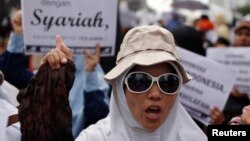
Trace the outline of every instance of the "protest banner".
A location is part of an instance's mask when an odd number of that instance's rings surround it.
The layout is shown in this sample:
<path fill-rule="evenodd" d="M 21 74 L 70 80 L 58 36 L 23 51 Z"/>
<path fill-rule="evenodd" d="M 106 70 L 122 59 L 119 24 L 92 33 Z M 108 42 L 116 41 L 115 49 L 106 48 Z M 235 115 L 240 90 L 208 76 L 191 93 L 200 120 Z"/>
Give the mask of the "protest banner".
<path fill-rule="evenodd" d="M 176 52 L 179 54 L 181 63 L 184 67 L 184 68 L 193 78 L 192 80 L 183 86 L 180 92 L 181 103 L 182 103 L 190 115 L 194 118 L 206 125 L 208 125 L 211 119 L 210 116 L 210 111 L 215 105 L 222 111 L 225 105 L 231 91 L 236 78 L 236 72 L 215 61 L 189 51 L 182 48 L 178 47 Z"/>
<path fill-rule="evenodd" d="M 25 50 L 27 54 L 41 54 L 45 53 L 49 51 L 55 47 L 55 36 L 58 34 L 62 36 L 63 40 L 66 44 L 75 54 L 83 53 L 83 49 L 86 48 L 94 50 L 97 43 L 99 43 L 101 47 L 101 56 L 113 56 L 115 49 L 116 30 L 117 22 L 117 0 L 50 0 L 22 0 L 23 21 L 24 35 Z"/>
<path fill-rule="evenodd" d="M 250 48 L 237 47 L 221 48 L 216 48 L 212 47 L 214 48 L 208 48 L 207 51 L 206 55 L 207 57 L 217 61 L 228 66 L 236 71 L 237 71 L 237 75 L 235 83 L 235 85 L 241 93 L 249 93 L 250 91 L 250 55 L 249 57 L 250 52 Z"/>

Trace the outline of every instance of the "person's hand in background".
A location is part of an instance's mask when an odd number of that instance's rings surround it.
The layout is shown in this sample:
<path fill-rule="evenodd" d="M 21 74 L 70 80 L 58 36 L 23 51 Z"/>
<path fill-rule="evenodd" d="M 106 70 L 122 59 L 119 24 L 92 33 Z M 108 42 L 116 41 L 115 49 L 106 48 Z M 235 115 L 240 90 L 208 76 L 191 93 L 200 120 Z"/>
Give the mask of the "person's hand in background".
<path fill-rule="evenodd" d="M 22 22 L 22 11 L 20 10 L 16 11 L 15 11 L 14 15 L 11 21 L 12 26 L 13 30 L 14 33 L 18 34 L 22 34 L 23 33 Z"/>
<path fill-rule="evenodd" d="M 85 64 L 84 69 L 89 72 L 94 71 L 97 64 L 99 64 L 100 60 L 100 45 L 98 44 L 97 43 L 95 53 L 89 53 L 88 50 L 85 49 L 84 52 L 85 62 L 86 60 Z"/>
<path fill-rule="evenodd" d="M 239 97 L 237 98 L 243 97 L 247 97 L 247 94 L 243 93 L 242 93 L 235 87 L 234 87 L 231 92 L 230 94 L 235 97 Z"/>
<path fill-rule="evenodd" d="M 223 113 L 219 108 L 215 106 L 216 107 L 213 107 L 210 114 L 211 116 L 211 124 L 223 124 L 223 123 L 225 120 L 225 118 Z"/>

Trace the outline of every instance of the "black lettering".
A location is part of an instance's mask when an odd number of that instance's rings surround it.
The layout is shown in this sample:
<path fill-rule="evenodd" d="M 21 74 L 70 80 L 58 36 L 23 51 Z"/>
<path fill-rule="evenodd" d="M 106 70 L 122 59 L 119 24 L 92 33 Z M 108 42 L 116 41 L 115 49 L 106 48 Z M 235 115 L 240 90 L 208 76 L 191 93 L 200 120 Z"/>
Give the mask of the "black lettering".
<path fill-rule="evenodd" d="M 51 25 L 52 27 L 54 17 L 51 17 L 45 16 L 43 22 L 44 27 L 45 25 L 44 30 L 47 31 L 51 28 Z"/>
<path fill-rule="evenodd" d="M 93 25 L 91 23 L 92 19 L 90 18 L 86 18 L 88 27 L 91 27 Z"/>
<path fill-rule="evenodd" d="M 224 92 L 224 86 L 221 84 L 217 82 L 212 80 L 196 74 L 194 73 L 192 73 L 188 71 L 188 73 L 192 76 L 194 80 L 207 86 L 208 87 L 213 88 L 222 92 L 223 94 Z"/>
<path fill-rule="evenodd" d="M 70 1 L 63 1 L 49 0 L 41 0 L 41 5 L 46 6 L 53 6 L 57 8 L 70 6 L 71 5 Z"/>
<path fill-rule="evenodd" d="M 33 14 L 35 18 L 37 21 L 38 22 L 31 21 L 31 24 L 34 25 L 39 25 L 41 22 L 40 16 L 37 14 L 44 12 L 41 10 L 43 9 L 38 9 L 34 10 Z M 40 13 L 38 13 L 38 12 L 39 12 Z"/>
<path fill-rule="evenodd" d="M 82 14 L 83 13 L 78 13 L 78 17 L 79 16 L 76 21 L 76 26 L 80 26 L 80 22 L 81 18 L 80 18 Z"/>
<path fill-rule="evenodd" d="M 83 27 L 88 26 L 86 25 L 90 22 L 88 21 L 92 19 L 89 18 L 86 18 L 82 20 L 81 24 Z"/>
<path fill-rule="evenodd" d="M 96 17 L 82 17 L 82 13 L 78 13 L 78 16 L 76 17 L 71 16 L 73 17 L 60 16 L 56 17 L 57 16 L 52 16 L 42 15 L 43 11 L 40 9 L 36 9 L 34 12 L 35 21 L 34 19 L 33 21 L 32 19 L 31 24 L 36 26 L 40 25 L 40 24 L 44 26 L 44 31 L 48 31 L 54 26 L 58 27 L 62 26 L 63 27 L 67 26 L 80 28 L 81 27 L 91 27 L 98 28 L 102 27 L 102 24 L 103 20 L 101 17 L 102 12 L 98 12 L 95 16 Z M 108 25 L 106 25 L 106 29 L 104 28 L 105 31 L 108 27 Z"/>
<path fill-rule="evenodd" d="M 206 69 L 203 67 L 191 62 L 189 62 L 183 59 L 180 59 L 181 63 L 194 69 L 204 73 L 205 71 L 206 73 Z"/>
<path fill-rule="evenodd" d="M 61 16 L 57 18 L 55 24 L 58 26 L 62 25 L 60 26 L 66 26 L 65 19 L 66 21 L 65 17 L 64 17 Z"/>
<path fill-rule="evenodd" d="M 74 22 L 74 18 L 70 17 L 69 16 L 68 20 L 70 24 L 71 27 L 74 27 L 75 26 Z M 78 24 L 77 26 L 79 26 Z"/>
<path fill-rule="evenodd" d="M 97 22 L 99 21 L 98 26 L 98 27 L 102 27 L 102 23 L 103 19 L 101 17 L 102 12 L 98 12 L 95 17 L 94 19 L 93 26 L 95 27 Z"/>

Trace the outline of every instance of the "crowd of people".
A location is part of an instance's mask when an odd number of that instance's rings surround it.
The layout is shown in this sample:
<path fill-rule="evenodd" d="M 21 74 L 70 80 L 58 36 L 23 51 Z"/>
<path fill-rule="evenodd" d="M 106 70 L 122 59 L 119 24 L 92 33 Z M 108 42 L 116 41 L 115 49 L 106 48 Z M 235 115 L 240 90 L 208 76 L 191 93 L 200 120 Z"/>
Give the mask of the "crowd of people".
<path fill-rule="evenodd" d="M 203 15 L 191 25 L 185 25 L 175 11 L 173 14 L 173 21 L 166 23 L 157 21 L 148 25 L 139 25 L 132 27 L 124 27 L 118 21 L 117 36 L 122 37 L 122 44 L 117 40 L 117 46 L 116 65 L 110 66 L 106 69 L 100 56 L 100 51 L 101 45 L 97 43 L 95 53 L 91 53 L 85 49 L 82 55 L 74 55 L 59 34 L 55 38 L 56 43 L 54 49 L 44 55 L 40 61 L 40 66 L 37 73 L 30 66 L 31 55 L 25 55 L 24 50 L 24 41 L 22 25 L 22 10 L 16 10 L 11 21 L 11 29 L 10 34 L 4 34 L 4 36 L 9 35 L 7 45 L 6 43 L 1 46 L 0 63 L 1 76 L 0 91 L 0 114 L 5 116 L 8 122 L 3 131 L 0 131 L 0 141 L 2 138 L 8 141 L 33 140 L 40 137 L 50 140 L 102 141 L 145 140 L 200 141 L 207 140 L 206 132 L 207 126 L 192 118 L 181 104 L 179 95 L 181 87 L 190 81 L 192 81 L 192 77 L 187 73 L 180 62 L 179 57 L 176 51 L 176 45 L 206 57 L 206 48 L 217 47 L 250 47 L 250 15 L 246 15 L 233 26 L 229 26 L 225 21 L 223 15 L 218 15 L 213 23 L 207 15 Z M 42 81 L 39 72 L 43 72 L 46 79 L 50 80 L 54 80 L 59 84 L 58 89 L 64 90 L 66 97 L 61 101 L 68 101 L 62 109 L 55 109 L 62 111 L 69 107 L 73 117 L 68 119 L 63 123 L 71 123 L 61 130 L 56 128 L 61 126 L 49 122 L 53 118 L 31 110 L 23 110 L 28 105 L 37 109 L 52 107 L 53 103 L 45 104 L 40 98 L 38 103 L 32 102 L 36 93 L 46 94 L 45 89 L 38 89 L 32 94 L 28 91 L 36 85 L 42 86 L 46 89 L 48 81 Z M 216 106 L 212 107 L 210 115 L 211 119 L 210 124 L 229 125 L 250 125 L 250 93 L 242 93 L 235 86 L 231 91 L 223 111 Z M 49 77 L 48 72 L 43 71 L 46 64 L 54 74 L 58 74 L 63 70 L 67 72 L 56 77 Z M 49 121 L 45 128 L 28 125 L 26 124 L 34 122 L 39 126 L 40 121 Z M 67 71 L 75 75 L 67 80 L 73 80 L 72 85 L 61 83 L 68 76 Z M 21 105 L 15 105 L 9 95 L 16 95 Z M 40 129 L 52 131 L 56 130 L 55 134 L 49 133 L 39 134 Z M 42 118 L 23 117 L 23 115 L 33 115 L 28 113 L 38 113 L 35 117 L 40 117 Z M 72 64 L 72 69 L 62 69 L 66 64 Z M 68 138 L 62 139 L 60 135 L 67 134 L 73 134 Z M 29 136 L 33 131 L 37 136 Z M 61 120 L 60 115 L 54 116 Z M 8 82 L 8 86 L 2 84 Z M 27 96 L 30 101 L 26 101 Z"/>
<path fill-rule="evenodd" d="M 108 94 L 110 87 L 104 79 L 104 72 L 99 63 L 99 56 L 100 49 L 97 44 L 96 53 L 91 55 L 88 51 L 84 51 L 84 55 L 74 55 L 73 59 L 76 68 L 74 84 L 70 90 L 69 98 L 70 106 L 72 110 L 72 132 L 75 137 L 79 134 L 81 130 L 94 123 L 98 120 L 105 117 L 109 111 L 108 104 L 109 99 Z M 20 10 L 16 12 L 12 23 L 13 31 L 11 33 L 8 46 L 5 52 L 1 54 L 0 58 L 1 58 L 0 68 L 4 75 L 5 80 L 17 88 L 20 89 L 27 87 L 31 79 L 34 75 L 33 71 L 28 70 L 26 63 L 29 57 L 24 54 L 24 43 L 22 31 L 22 15 Z M 61 42 L 59 36 L 56 42 Z M 55 60 L 52 58 L 51 62 L 54 63 Z M 90 104 L 94 101 L 96 101 L 94 105 Z M 92 114 L 98 112 L 98 115 Z M 54 69 L 60 67 L 56 66 Z M 85 108 L 86 105 L 89 109 Z M 85 115 L 85 110 L 89 111 L 87 111 Z M 86 84 L 88 85 L 81 85 Z"/>

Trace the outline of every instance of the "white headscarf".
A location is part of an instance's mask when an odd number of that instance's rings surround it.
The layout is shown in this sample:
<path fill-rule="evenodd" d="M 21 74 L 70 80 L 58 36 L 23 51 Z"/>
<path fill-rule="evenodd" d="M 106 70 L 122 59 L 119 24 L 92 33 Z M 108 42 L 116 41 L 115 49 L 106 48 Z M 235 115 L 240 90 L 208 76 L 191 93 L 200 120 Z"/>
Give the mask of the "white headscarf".
<path fill-rule="evenodd" d="M 118 77 L 113 85 L 113 93 L 111 97 L 110 110 L 110 114 L 104 119 L 100 121 L 96 124 L 91 126 L 82 132 L 76 140 L 77 141 L 143 141 L 190 141 L 207 141 L 207 137 L 188 114 L 181 104 L 179 100 L 178 94 L 170 112 L 165 122 L 154 132 L 150 132 L 143 128 L 134 118 L 128 107 L 125 96 L 123 85 L 124 78 L 128 70 L 122 74 Z M 179 75 L 180 75 L 178 69 L 176 69 Z M 174 64 L 172 65 L 176 68 Z"/>

